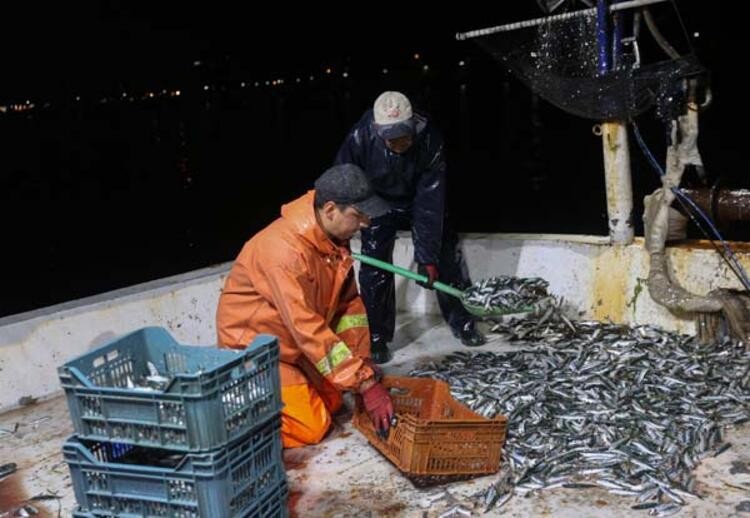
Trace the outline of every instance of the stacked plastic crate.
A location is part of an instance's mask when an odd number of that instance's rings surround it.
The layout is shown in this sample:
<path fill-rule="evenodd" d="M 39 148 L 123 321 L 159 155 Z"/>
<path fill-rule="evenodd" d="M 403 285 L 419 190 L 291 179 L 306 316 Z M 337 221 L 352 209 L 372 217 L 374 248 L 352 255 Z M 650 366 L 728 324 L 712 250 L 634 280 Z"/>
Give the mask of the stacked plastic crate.
<path fill-rule="evenodd" d="M 287 485 L 281 456 L 280 417 L 281 404 L 278 364 L 279 349 L 276 337 L 260 336 L 244 351 L 179 345 L 165 329 L 152 327 L 136 331 L 66 363 L 58 370 L 76 433 L 63 446 L 64 457 L 69 467 L 79 508 L 74 517 L 140 516 L 194 518 L 267 517 L 286 516 Z"/>

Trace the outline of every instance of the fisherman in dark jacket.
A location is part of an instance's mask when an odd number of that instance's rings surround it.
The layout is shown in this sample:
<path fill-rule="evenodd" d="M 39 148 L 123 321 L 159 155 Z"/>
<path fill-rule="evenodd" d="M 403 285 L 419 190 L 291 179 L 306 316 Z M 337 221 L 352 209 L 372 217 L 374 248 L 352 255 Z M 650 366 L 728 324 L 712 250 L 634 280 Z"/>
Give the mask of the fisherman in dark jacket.
<path fill-rule="evenodd" d="M 471 284 L 465 262 L 459 248 L 457 234 L 447 225 L 445 216 L 446 170 L 442 135 L 426 117 L 413 111 L 409 99 L 399 92 L 386 91 L 377 98 L 372 109 L 368 110 L 348 134 L 336 157 L 336 164 L 354 163 L 364 170 L 378 195 L 390 202 L 393 209 L 386 215 L 373 219 L 369 228 L 361 230 L 362 253 L 391 263 L 396 233 L 399 228 L 411 228 L 418 271 L 430 279 L 422 286 L 432 289 L 432 284 L 436 279 L 463 290 Z M 367 311 L 371 335 L 371 358 L 378 363 L 386 363 L 391 357 L 387 344 L 393 340 L 395 324 L 395 294 L 393 274 L 362 263 L 359 276 L 361 292 Z M 437 297 L 442 314 L 456 336 L 467 346 L 476 346 L 485 343 L 485 337 L 475 328 L 475 322 L 457 298 L 438 292 Z"/>

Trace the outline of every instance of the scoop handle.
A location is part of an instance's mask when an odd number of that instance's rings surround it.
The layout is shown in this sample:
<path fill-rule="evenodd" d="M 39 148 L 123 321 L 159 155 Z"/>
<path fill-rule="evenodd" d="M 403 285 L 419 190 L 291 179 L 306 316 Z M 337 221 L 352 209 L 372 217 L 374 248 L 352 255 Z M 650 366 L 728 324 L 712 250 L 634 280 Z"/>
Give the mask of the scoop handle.
<path fill-rule="evenodd" d="M 361 262 L 410 279 L 416 281 L 426 283 L 429 281 L 428 277 L 412 271 L 369 256 L 357 253 L 352 253 L 353 258 Z M 443 283 L 439 281 L 434 281 L 432 287 L 439 291 L 463 300 L 463 292 L 449 285 Z"/>

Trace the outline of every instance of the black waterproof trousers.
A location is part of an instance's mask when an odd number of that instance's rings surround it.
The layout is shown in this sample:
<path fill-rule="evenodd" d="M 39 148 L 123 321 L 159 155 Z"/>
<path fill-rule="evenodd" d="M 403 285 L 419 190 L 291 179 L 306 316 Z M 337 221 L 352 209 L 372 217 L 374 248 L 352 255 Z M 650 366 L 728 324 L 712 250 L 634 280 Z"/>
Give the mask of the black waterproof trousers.
<path fill-rule="evenodd" d="M 361 293 L 367 312 L 372 341 L 392 342 L 394 336 L 396 309 L 396 303 L 394 275 L 381 269 L 362 264 L 360 268 L 359 277 Z M 361 253 L 391 263 L 397 230 L 411 228 L 411 209 L 396 209 L 381 217 L 375 219 L 370 227 L 361 231 L 362 244 Z M 466 264 L 458 244 L 458 236 L 446 219 L 443 226 L 442 243 L 438 267 L 440 281 L 462 290 L 468 288 L 471 284 Z M 456 335 L 472 317 L 465 309 L 458 298 L 436 291 L 439 305 L 443 317 Z"/>

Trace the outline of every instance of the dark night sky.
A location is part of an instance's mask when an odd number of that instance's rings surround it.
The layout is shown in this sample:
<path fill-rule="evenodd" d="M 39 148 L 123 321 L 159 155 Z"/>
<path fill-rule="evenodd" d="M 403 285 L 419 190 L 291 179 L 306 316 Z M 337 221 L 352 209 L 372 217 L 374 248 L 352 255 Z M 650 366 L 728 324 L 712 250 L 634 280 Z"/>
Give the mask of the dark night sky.
<path fill-rule="evenodd" d="M 160 83 L 184 76 L 194 59 L 219 61 L 229 56 L 238 66 L 255 71 L 290 72 L 300 66 L 320 64 L 350 55 L 365 57 L 376 55 L 383 57 L 394 50 L 427 44 L 434 52 L 453 44 L 452 36 L 458 28 L 472 29 L 471 16 L 446 16 L 444 21 L 429 23 L 415 10 L 411 13 L 401 6 L 371 5 L 371 14 L 353 16 L 352 6 L 333 8 L 326 13 L 320 4 L 290 8 L 286 2 L 263 6 L 263 12 L 255 12 L 255 4 L 227 2 L 197 3 L 157 2 L 142 3 L 112 0 L 103 2 L 75 2 L 4 6 L 5 27 L 0 35 L 0 51 L 4 72 L 0 96 L 29 96 L 84 89 L 103 89 L 144 82 Z M 480 25 L 486 17 L 474 15 Z"/>
<path fill-rule="evenodd" d="M 517 84 L 501 94 L 509 76 L 474 41 L 456 42 L 454 33 L 541 16 L 536 0 L 450 5 L 435 10 L 434 4 L 315 4 L 213 2 L 209 3 L 102 1 L 8 3 L 3 6 L 0 36 L 0 106 L 29 99 L 41 106 L 49 100 L 51 108 L 0 118 L 0 222 L 6 222 L 2 232 L 13 253 L 2 254 L 3 271 L 25 273 L 5 280 L 0 316 L 230 260 L 254 228 L 276 217 L 279 204 L 301 189 L 329 162 L 346 130 L 382 86 L 392 90 L 396 74 L 368 79 L 364 69 L 419 70 L 410 59 L 418 51 L 437 71 L 429 75 L 413 72 L 412 85 L 426 102 L 446 135 L 450 169 L 465 172 L 450 188 L 460 231 L 594 232 L 606 226 L 598 141 L 591 140 L 591 121 L 573 117 L 544 102 L 532 115 L 527 87 Z M 727 49 L 718 7 L 695 0 L 676 0 L 685 22 L 698 55 L 713 77 L 715 103 L 702 119 L 701 138 L 712 146 L 703 158 L 718 176 L 734 168 L 748 188 L 744 134 L 723 128 L 724 117 L 743 106 L 731 92 L 720 51 Z M 353 76 L 344 95 L 340 81 L 287 90 L 287 94 L 259 88 L 254 95 L 236 93 L 238 81 L 265 80 L 321 70 L 326 66 L 351 68 Z M 178 102 L 139 102 L 139 95 L 157 88 L 186 88 Z M 101 97 L 121 97 L 123 90 L 135 95 L 135 102 L 96 104 Z M 633 175 L 643 188 L 654 189 L 653 171 Z M 242 174 L 269 170 L 294 171 L 285 178 Z M 458 101 L 459 77 L 469 82 L 469 100 Z M 571 149 L 590 156 L 589 164 L 570 163 Z M 661 129 L 655 125 L 649 141 L 663 150 Z M 203 96 L 201 84 L 234 85 Z M 457 71 L 457 60 L 470 56 L 470 73 Z M 568 197 L 593 200 L 584 204 L 568 204 Z M 497 206 L 505 189 L 515 195 Z M 633 169 L 648 169 L 641 157 Z M 652 10 L 669 14 L 668 4 Z M 77 95 L 90 102 L 73 103 Z M 499 190 L 476 188 L 494 184 Z M 631 155 L 640 156 L 632 143 Z"/>
<path fill-rule="evenodd" d="M 502 10 L 464 4 L 434 11 L 430 4 L 371 4 L 354 8 L 349 4 L 306 5 L 291 7 L 285 3 L 248 4 L 224 1 L 208 3 L 164 2 L 90 1 L 75 2 L 48 2 L 10 3 L 3 8 L 4 27 L 0 34 L 0 62 L 3 68 L 0 83 L 0 105 L 24 100 L 69 102 L 78 95 L 94 98 L 157 88 L 180 88 L 188 78 L 196 79 L 195 59 L 202 61 L 201 81 L 261 80 L 315 70 L 328 65 L 383 66 L 396 57 L 420 51 L 427 59 L 454 64 L 468 52 L 481 53 L 473 42 L 456 42 L 453 35 L 457 32 L 541 16 L 541 12 L 534 0 L 504 1 Z M 678 6 L 698 56 L 712 74 L 715 103 L 708 116 L 712 123 L 707 129 L 713 132 L 728 115 L 741 107 L 727 77 L 727 63 L 719 53 L 730 46 L 721 44 L 726 37 L 720 26 L 721 11 L 697 0 L 673 0 Z M 744 169 L 747 161 L 740 152 L 741 135 L 727 131 L 722 137 L 727 153 L 725 163 L 741 162 L 735 167 Z M 679 31 L 669 31 L 670 41 L 688 48 Z M 668 3 L 652 7 L 652 12 L 669 14 L 675 20 Z"/>
<path fill-rule="evenodd" d="M 401 4 L 372 3 L 354 7 L 350 4 L 312 4 L 292 7 L 284 2 L 257 4 L 230 2 L 129 2 L 120 0 L 84 1 L 78 2 L 11 2 L 3 7 L 4 28 L 0 33 L 0 57 L 3 64 L 3 79 L 0 83 L 0 98 L 11 96 L 57 95 L 92 90 L 99 92 L 147 83 L 157 84 L 177 80 L 186 73 L 195 59 L 218 61 L 230 57 L 233 66 L 250 71 L 273 71 L 282 73 L 347 57 L 363 60 L 385 59 L 390 53 L 414 48 L 434 54 L 457 52 L 469 43 L 456 43 L 453 38 L 455 32 L 505 23 L 541 15 L 534 0 L 513 0 L 490 12 L 485 4 L 452 6 L 435 11 L 431 4 Z M 718 10 L 698 10 L 698 0 L 682 0 L 678 2 L 689 29 L 705 31 L 699 50 L 708 56 L 718 55 Z"/>

